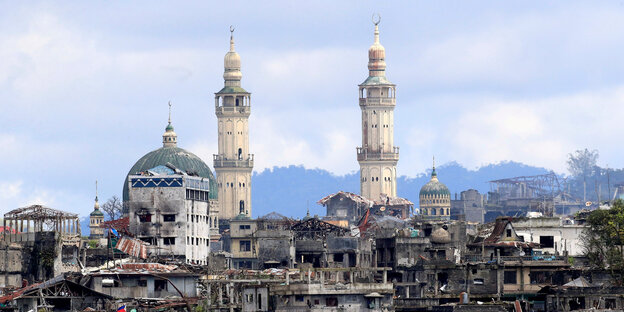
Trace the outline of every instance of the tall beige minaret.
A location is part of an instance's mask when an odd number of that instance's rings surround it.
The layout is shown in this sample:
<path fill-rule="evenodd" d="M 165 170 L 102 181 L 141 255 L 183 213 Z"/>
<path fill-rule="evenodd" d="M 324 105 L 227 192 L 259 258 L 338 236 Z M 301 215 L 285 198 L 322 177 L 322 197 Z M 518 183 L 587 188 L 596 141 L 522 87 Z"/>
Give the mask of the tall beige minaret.
<path fill-rule="evenodd" d="M 214 155 L 214 166 L 216 171 L 218 187 L 218 199 L 220 204 L 219 217 L 223 219 L 231 219 L 240 214 L 251 216 L 251 177 L 253 165 L 253 155 L 249 151 L 249 134 L 248 119 L 250 115 L 250 98 L 251 94 L 241 87 L 241 62 L 239 54 L 235 52 L 233 34 L 234 28 L 230 27 L 231 34 L 230 45 L 230 50 L 225 56 L 224 64 L 225 70 L 223 75 L 225 82 L 224 88 L 215 94 L 215 110 L 218 121 L 218 154 Z"/>
<path fill-rule="evenodd" d="M 357 147 L 357 158 L 360 165 L 361 195 L 370 199 L 377 200 L 382 193 L 396 198 L 396 167 L 399 157 L 399 148 L 393 145 L 393 111 L 396 103 L 395 94 L 396 86 L 386 79 L 385 72 L 385 50 L 379 41 L 379 31 L 378 26 L 380 19 L 374 22 L 375 27 L 373 44 L 368 50 L 369 60 L 368 64 L 369 76 L 359 87 L 359 103 L 362 113 L 362 147 Z"/>

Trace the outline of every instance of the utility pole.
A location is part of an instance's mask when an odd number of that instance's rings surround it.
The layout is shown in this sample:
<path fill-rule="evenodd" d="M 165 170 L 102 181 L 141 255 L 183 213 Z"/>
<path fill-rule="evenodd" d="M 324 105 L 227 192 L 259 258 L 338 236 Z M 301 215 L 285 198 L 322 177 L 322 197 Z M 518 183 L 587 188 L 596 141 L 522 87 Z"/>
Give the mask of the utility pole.
<path fill-rule="evenodd" d="M 606 171 L 607 176 L 608 192 L 608 199 L 610 200 L 611 195 L 610 180 L 610 174 L 608 164 L 606 166 L 607 173 Z"/>

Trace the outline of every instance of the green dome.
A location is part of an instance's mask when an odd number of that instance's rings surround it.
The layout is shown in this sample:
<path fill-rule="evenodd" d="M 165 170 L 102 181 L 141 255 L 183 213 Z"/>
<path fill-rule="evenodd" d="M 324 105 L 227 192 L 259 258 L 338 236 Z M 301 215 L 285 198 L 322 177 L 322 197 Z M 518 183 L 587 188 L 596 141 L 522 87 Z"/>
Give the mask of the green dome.
<path fill-rule="evenodd" d="M 129 190 L 128 183 L 128 176 L 134 174 L 148 170 L 158 166 L 163 166 L 169 163 L 187 174 L 193 174 L 204 178 L 208 178 L 210 186 L 209 195 L 209 199 L 217 199 L 217 184 L 211 169 L 197 156 L 181 148 L 172 146 L 163 147 L 148 153 L 137 161 L 132 167 L 128 173 L 124 182 L 123 193 L 123 202 L 129 199 L 128 194 Z"/>
<path fill-rule="evenodd" d="M 251 220 L 251 218 L 245 214 L 243 213 L 241 213 L 235 217 L 234 220 L 242 221 L 245 220 Z"/>
<path fill-rule="evenodd" d="M 432 174 L 431 180 L 422 187 L 419 194 L 420 196 L 429 195 L 446 195 L 450 196 L 451 195 L 449 189 L 442 183 L 437 179 L 437 174 L 434 167 Z"/>
<path fill-rule="evenodd" d="M 174 128 L 171 124 L 170 122 L 166 127 L 165 130 L 168 131 L 174 131 Z"/>
<path fill-rule="evenodd" d="M 94 210 L 94 211 L 90 213 L 90 216 L 104 216 L 104 214 L 98 209 Z"/>

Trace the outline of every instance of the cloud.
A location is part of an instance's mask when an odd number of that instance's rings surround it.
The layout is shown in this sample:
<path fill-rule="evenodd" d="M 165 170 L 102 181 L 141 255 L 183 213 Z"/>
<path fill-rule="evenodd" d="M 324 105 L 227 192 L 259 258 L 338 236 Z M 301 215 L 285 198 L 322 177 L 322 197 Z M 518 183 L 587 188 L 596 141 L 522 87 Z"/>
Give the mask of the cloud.
<path fill-rule="evenodd" d="M 446 137 L 451 140 L 452 152 L 468 166 L 475 166 L 507 159 L 520 159 L 524 162 L 553 169 L 559 172 L 565 172 L 565 161 L 567 154 L 577 149 L 599 147 L 611 161 L 619 147 L 613 140 L 613 129 L 617 129 L 624 111 L 624 86 L 615 88 L 580 93 L 569 95 L 522 101 L 502 100 L 485 103 L 472 107 L 470 111 L 464 111 L 454 127 L 450 127 Z M 624 162 L 618 161 L 616 166 L 623 166 Z"/>

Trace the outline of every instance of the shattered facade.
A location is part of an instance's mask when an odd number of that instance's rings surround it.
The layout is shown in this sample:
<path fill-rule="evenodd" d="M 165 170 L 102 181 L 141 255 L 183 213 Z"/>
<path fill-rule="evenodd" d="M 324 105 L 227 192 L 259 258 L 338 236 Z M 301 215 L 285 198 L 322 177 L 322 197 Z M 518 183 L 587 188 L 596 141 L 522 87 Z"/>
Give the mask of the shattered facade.
<path fill-rule="evenodd" d="M 174 173 L 175 174 L 137 175 L 129 175 L 129 199 L 128 203 L 129 231 L 139 239 L 151 244 L 150 254 L 156 256 L 179 258 L 189 262 L 205 264 L 209 253 L 211 228 L 218 226 L 216 216 L 211 214 L 211 206 L 215 203 L 209 198 L 210 184 L 207 179 Z"/>

